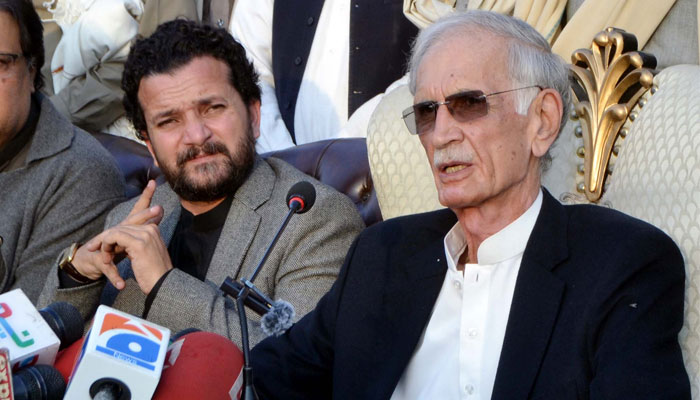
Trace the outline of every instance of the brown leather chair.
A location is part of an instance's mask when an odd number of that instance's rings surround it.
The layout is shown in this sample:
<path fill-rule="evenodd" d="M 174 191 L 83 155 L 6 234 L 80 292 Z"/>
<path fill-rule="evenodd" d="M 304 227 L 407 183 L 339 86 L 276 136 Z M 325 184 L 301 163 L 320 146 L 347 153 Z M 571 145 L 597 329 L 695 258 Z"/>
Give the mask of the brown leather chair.
<path fill-rule="evenodd" d="M 366 225 L 371 225 L 382 220 L 381 214 L 369 168 L 365 138 L 344 138 L 342 139 L 333 139 L 310 143 L 279 151 L 262 154 L 262 157 L 274 157 L 284 160 L 305 173 L 347 195 L 355 204 Z M 144 145 L 125 138 L 103 133 L 93 134 L 114 157 L 126 181 L 126 198 L 134 197 L 141 193 L 150 178 L 162 181 L 161 171 L 154 164 L 149 152 Z"/>
<path fill-rule="evenodd" d="M 145 146 L 135 141 L 126 138 L 105 133 L 93 133 L 93 135 L 113 156 L 125 180 L 126 185 L 125 192 L 125 197 L 130 198 L 135 197 L 141 193 L 150 179 L 155 179 L 159 182 L 162 182 L 161 171 L 154 165 L 153 160 L 149 152 Z"/>
<path fill-rule="evenodd" d="M 367 226 L 371 225 L 382 220 L 380 209 L 369 167 L 366 142 L 364 138 L 341 138 L 313 142 L 287 149 L 263 154 L 262 157 L 273 157 L 281 159 L 289 163 L 305 173 L 347 195 L 354 203 Z"/>

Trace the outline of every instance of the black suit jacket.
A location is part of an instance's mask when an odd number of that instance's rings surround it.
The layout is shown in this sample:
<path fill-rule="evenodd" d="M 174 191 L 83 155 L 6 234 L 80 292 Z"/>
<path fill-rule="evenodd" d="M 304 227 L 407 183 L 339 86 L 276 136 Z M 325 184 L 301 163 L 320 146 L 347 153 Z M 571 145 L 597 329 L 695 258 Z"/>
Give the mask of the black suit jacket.
<path fill-rule="evenodd" d="M 651 225 L 604 207 L 586 205 L 562 206 L 545 191 L 543 205 L 525 251 L 517 280 L 492 397 L 499 400 L 530 399 L 690 399 L 690 389 L 677 338 L 683 320 L 684 268 L 681 254 L 670 238 Z M 390 220 L 364 230 L 350 250 L 338 280 L 314 310 L 281 337 L 264 340 L 252 352 L 256 388 L 263 399 L 389 399 L 406 367 L 427 324 L 447 270 L 442 239 L 457 220 L 449 209 Z"/>

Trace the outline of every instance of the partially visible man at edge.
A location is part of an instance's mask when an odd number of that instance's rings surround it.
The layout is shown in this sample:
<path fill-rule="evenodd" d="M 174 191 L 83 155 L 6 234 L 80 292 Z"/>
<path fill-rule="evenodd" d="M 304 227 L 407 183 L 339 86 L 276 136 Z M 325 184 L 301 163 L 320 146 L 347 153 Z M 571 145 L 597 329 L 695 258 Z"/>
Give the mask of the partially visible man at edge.
<path fill-rule="evenodd" d="M 169 328 L 175 332 L 191 327 L 222 334 L 240 344 L 240 330 L 235 302 L 225 297 L 218 288 L 227 276 L 237 278 L 250 276 L 288 211 L 285 198 L 291 186 L 302 179 L 312 182 L 317 192 L 316 202 L 311 210 L 292 219 L 256 280 L 256 285 L 272 299 L 283 299 L 293 304 L 299 317 L 310 311 L 336 278 L 344 256 L 352 241 L 363 227 L 359 214 L 349 198 L 318 182 L 282 161 L 272 158 L 265 160 L 255 155 L 254 143 L 259 134 L 260 91 L 257 85 L 258 78 L 243 49 L 225 30 L 180 19 L 161 24 L 153 34 L 134 43 L 126 63 L 122 84 L 127 115 L 143 137 L 156 163 L 164 173 L 167 183 L 157 187 L 150 182 L 141 197 L 120 205 L 109 215 L 106 230 L 81 247 L 74 246 L 75 256 L 72 262 L 50 275 L 40 305 L 62 300 L 75 304 L 87 320 L 101 302 Z M 251 343 L 257 343 L 265 335 L 253 324 L 260 319 L 251 315 Z M 117 265 L 116 257 L 128 257 Z"/>
<path fill-rule="evenodd" d="M 44 83 L 39 72 L 44 62 L 43 33 L 41 22 L 29 0 L 0 0 L 0 258 L 0 292 L 20 287 L 34 303 L 37 299 L 59 251 L 72 242 L 83 242 L 99 232 L 104 223 L 108 210 L 123 200 L 124 186 L 123 179 L 110 154 L 90 135 L 73 126 L 59 114 L 48 99 L 39 92 Z"/>
<path fill-rule="evenodd" d="M 591 205 L 563 206 L 540 186 L 542 164 L 561 127 L 570 100 L 567 68 L 535 30 L 521 20 L 479 10 L 442 19 L 420 33 L 412 51 L 410 84 L 415 103 L 402 114 L 411 133 L 418 134 L 430 161 L 443 210 L 389 220 L 366 229 L 352 246 L 336 283 L 315 309 L 282 336 L 265 340 L 251 351 L 257 393 L 264 399 L 542 399 L 690 399 L 690 388 L 677 337 L 683 321 L 684 269 L 681 253 L 669 237 L 653 226 L 610 209 Z"/>

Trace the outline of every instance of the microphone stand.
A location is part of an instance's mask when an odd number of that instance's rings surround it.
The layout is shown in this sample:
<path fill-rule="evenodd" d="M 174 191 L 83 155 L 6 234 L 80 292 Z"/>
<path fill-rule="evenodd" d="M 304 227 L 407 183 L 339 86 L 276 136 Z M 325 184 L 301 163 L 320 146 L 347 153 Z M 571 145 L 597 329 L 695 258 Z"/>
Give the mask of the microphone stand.
<path fill-rule="evenodd" d="M 247 316 L 245 312 L 245 301 L 249 296 L 251 291 L 254 291 L 271 303 L 252 283 L 257 276 L 293 215 L 303 206 L 297 201 L 293 201 L 290 205 L 289 210 L 283 222 L 253 273 L 249 279 L 242 279 L 243 286 L 238 289 L 233 285 L 233 281 L 229 278 L 225 279 L 220 288 L 226 295 L 233 297 L 236 301 L 238 312 L 241 331 L 241 342 L 244 362 L 243 371 L 243 387 L 241 396 L 241 400 L 259 400 L 253 384 L 253 372 L 250 363 L 250 351 L 249 336 L 247 322 Z"/>
<path fill-rule="evenodd" d="M 253 384 L 253 379 L 252 368 L 249 361 L 250 357 L 249 340 L 247 322 L 247 317 L 245 311 L 245 296 L 247 296 L 248 289 L 245 287 L 241 289 L 241 297 L 238 297 L 236 301 L 241 329 L 241 336 L 242 342 L 244 363 L 243 370 L 243 387 L 241 396 L 241 400 L 259 400 Z"/>
<path fill-rule="evenodd" d="M 293 215 L 301 208 L 302 204 L 297 201 L 292 201 L 289 207 L 289 210 L 282 224 L 278 230 L 272 241 L 266 250 L 261 260 L 254 271 L 249 280 L 243 280 L 244 285 L 250 287 L 253 281 L 257 276 L 270 254 L 290 220 Z"/>

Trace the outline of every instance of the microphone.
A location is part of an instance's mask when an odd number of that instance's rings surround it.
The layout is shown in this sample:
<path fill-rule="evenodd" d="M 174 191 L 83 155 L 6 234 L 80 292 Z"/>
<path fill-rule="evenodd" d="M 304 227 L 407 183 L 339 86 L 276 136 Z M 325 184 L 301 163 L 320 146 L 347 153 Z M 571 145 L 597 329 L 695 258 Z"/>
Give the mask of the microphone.
<path fill-rule="evenodd" d="M 54 361 L 60 345 L 60 340 L 49 325 L 42 317 L 40 313 L 26 296 L 21 289 L 16 289 L 0 295 L 0 347 L 8 348 L 11 359 L 12 370 L 15 370 L 37 364 L 53 365 Z M 82 317 L 80 324 L 82 328 Z M 52 314 L 53 310 L 48 312 Z"/>
<path fill-rule="evenodd" d="M 242 284 L 229 277 L 225 279 L 220 288 L 226 294 L 236 299 L 243 297 L 246 305 L 259 315 L 262 315 L 268 312 L 275 302 L 270 299 L 266 296 L 256 287 L 252 283 L 257 276 L 266 261 L 292 216 L 296 213 L 304 213 L 311 209 L 315 202 L 316 196 L 316 191 L 314 186 L 308 181 L 300 181 L 293 185 L 288 192 L 286 198 L 287 205 L 290 210 L 283 221 L 281 225 L 250 278 L 242 280 Z M 240 296 L 245 292 L 245 296 Z"/>
<path fill-rule="evenodd" d="M 245 311 L 246 300 L 254 293 L 260 296 L 269 307 L 275 309 L 275 314 L 268 317 L 266 325 L 270 332 L 276 335 L 282 334 L 292 323 L 294 315 L 293 307 L 289 303 L 273 302 L 255 287 L 253 283 L 290 220 L 295 213 L 303 213 L 309 210 L 315 204 L 316 192 L 314 187 L 309 181 L 300 181 L 292 186 L 285 197 L 289 211 L 253 273 L 249 279 L 243 279 L 242 284 L 234 285 L 235 281 L 229 277 L 225 279 L 220 288 L 224 293 L 236 299 L 241 330 L 241 340 L 244 364 L 243 369 L 243 387 L 241 398 L 245 400 L 258 399 L 253 386 L 252 371 L 249 362 L 249 342 L 247 322 Z"/>
<path fill-rule="evenodd" d="M 184 336 L 190 334 L 190 333 L 201 332 L 201 330 L 200 329 L 191 327 L 192 328 L 187 328 L 180 331 L 172 335 L 171 336 L 170 340 L 171 344 L 168 348 L 168 352 L 166 352 L 166 361 L 164 365 L 164 369 L 167 368 L 167 362 L 172 344 L 173 343 L 179 340 Z"/>
<path fill-rule="evenodd" d="M 36 365 L 21 370 L 13 377 L 14 395 L 14 400 L 62 400 L 66 389 L 66 382 L 56 368 L 46 365 Z"/>
<path fill-rule="evenodd" d="M 55 302 L 40 310 L 39 313 L 56 335 L 60 341 L 59 350 L 63 350 L 82 337 L 84 325 L 83 319 L 79 311 L 72 304 L 65 302 Z"/>
<path fill-rule="evenodd" d="M 80 338 L 65 349 L 58 353 L 54 366 L 61 374 L 66 381 L 69 381 L 77 360 L 82 350 L 84 338 Z M 170 340 L 172 342 L 176 341 L 182 336 L 194 332 L 201 331 L 196 328 L 189 328 L 179 332 L 175 335 L 171 335 Z M 166 360 L 168 356 L 166 352 Z M 0 400 L 2 400 L 1 395 Z"/>
<path fill-rule="evenodd" d="M 290 220 L 295 213 L 304 213 L 311 209 L 315 202 L 316 196 L 316 192 L 314 186 L 307 181 L 300 181 L 293 185 L 288 192 L 286 198 L 289 211 L 284 220 L 264 254 L 261 260 L 248 281 L 244 280 L 243 283 L 250 287 L 260 271 Z"/>
<path fill-rule="evenodd" d="M 37 365 L 20 370 L 15 376 L 12 376 L 9 359 L 9 354 L 7 349 L 3 348 L 0 351 L 0 399 L 4 400 L 8 400 L 12 399 L 17 400 L 58 400 L 62 399 L 65 392 L 65 381 L 58 371 L 53 367 L 45 365 Z"/>
<path fill-rule="evenodd" d="M 315 204 L 316 194 L 315 187 L 307 181 L 300 181 L 293 185 L 288 192 L 286 197 L 288 208 L 293 209 L 299 214 L 304 213 L 310 209 Z"/>
<path fill-rule="evenodd" d="M 83 342 L 82 351 L 78 356 L 66 394 L 66 398 L 95 399 L 117 399 L 122 400 L 151 398 L 157 386 L 162 370 L 171 330 L 101 304 L 95 314 L 92 326 Z"/>
<path fill-rule="evenodd" d="M 65 349 L 59 352 L 53 365 L 62 375 L 65 381 L 69 381 L 75 365 L 81 353 L 84 341 L 83 337 Z"/>
<path fill-rule="evenodd" d="M 273 302 L 253 285 L 249 293 L 244 302 L 246 306 L 258 315 L 261 316 L 265 315 L 270 309 Z M 241 292 L 244 288 L 244 285 L 228 277 L 225 280 L 224 285 L 230 286 L 227 288 L 236 294 Z M 231 296 L 235 297 L 237 296 L 233 295 Z"/>
<path fill-rule="evenodd" d="M 293 305 L 283 300 L 273 301 L 268 298 L 253 285 L 244 301 L 245 306 L 257 314 L 262 317 L 261 322 L 261 327 L 264 333 L 268 336 L 278 336 L 285 332 L 293 323 L 295 312 Z M 225 283 L 234 289 L 236 293 L 240 293 L 244 287 L 241 283 L 234 281 L 230 278 L 226 278 Z"/>
<path fill-rule="evenodd" d="M 186 334 L 171 344 L 168 350 L 160 382 L 153 397 L 154 400 L 205 399 L 236 399 L 240 394 L 243 383 L 242 373 L 243 361 L 242 354 L 238 347 L 227 338 L 213 333 L 200 331 Z"/>

